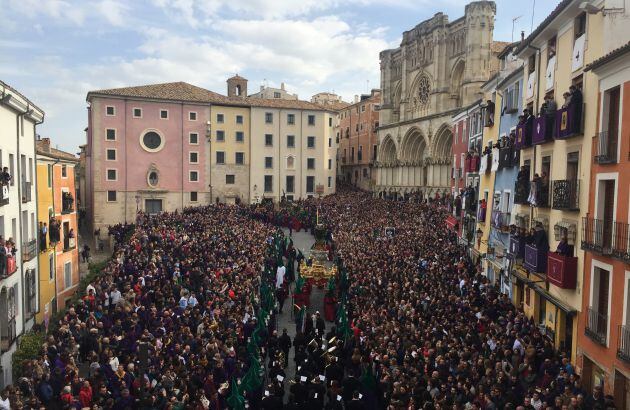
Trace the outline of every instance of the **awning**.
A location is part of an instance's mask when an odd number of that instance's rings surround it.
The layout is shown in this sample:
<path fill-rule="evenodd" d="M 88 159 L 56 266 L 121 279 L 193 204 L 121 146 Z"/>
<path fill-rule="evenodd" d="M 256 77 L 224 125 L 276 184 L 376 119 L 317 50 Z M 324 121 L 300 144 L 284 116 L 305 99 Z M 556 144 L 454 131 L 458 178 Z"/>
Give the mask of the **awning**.
<path fill-rule="evenodd" d="M 451 228 L 452 229 L 454 229 L 458 222 L 456 218 L 454 216 L 450 215 L 445 220 L 447 226 Z"/>

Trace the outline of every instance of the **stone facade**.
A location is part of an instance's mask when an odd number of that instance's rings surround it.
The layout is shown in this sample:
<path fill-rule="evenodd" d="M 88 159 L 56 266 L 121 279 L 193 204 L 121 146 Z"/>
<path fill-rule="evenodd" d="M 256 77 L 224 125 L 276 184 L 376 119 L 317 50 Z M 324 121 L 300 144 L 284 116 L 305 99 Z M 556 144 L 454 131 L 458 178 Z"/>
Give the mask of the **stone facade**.
<path fill-rule="evenodd" d="M 450 191 L 452 152 L 451 118 L 459 110 L 480 98 L 480 87 L 497 69 L 498 60 L 496 56 L 504 44 L 493 43 L 492 37 L 496 7 L 493 1 L 477 1 L 466 5 L 464 16 L 452 22 L 443 13 L 439 13 L 408 31 L 404 32 L 400 47 L 380 53 L 382 101 L 378 134 L 379 147 L 376 166 L 377 170 L 375 192 L 381 195 L 397 195 L 420 190 L 431 196 L 438 192 L 445 193 Z"/>

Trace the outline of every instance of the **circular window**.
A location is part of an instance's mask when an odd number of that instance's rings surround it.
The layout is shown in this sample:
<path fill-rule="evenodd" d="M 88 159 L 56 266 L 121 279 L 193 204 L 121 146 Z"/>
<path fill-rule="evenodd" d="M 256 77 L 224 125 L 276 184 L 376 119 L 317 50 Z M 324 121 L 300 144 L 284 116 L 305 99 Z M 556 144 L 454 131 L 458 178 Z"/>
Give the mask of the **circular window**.
<path fill-rule="evenodd" d="M 156 152 L 161 150 L 164 144 L 164 139 L 157 131 L 153 130 L 149 130 L 141 135 L 140 142 L 143 148 L 147 151 L 152 152 Z"/>

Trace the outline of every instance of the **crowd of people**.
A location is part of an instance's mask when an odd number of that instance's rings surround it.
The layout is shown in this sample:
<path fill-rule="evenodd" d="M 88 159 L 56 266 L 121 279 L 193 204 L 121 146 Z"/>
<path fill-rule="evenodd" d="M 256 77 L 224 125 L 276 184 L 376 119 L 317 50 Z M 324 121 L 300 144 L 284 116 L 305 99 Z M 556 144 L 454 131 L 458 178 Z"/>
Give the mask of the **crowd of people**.
<path fill-rule="evenodd" d="M 48 336 L 40 357 L 23 368 L 25 376 L 2 393 L 2 401 L 9 397 L 11 408 L 200 409 L 246 408 L 257 409 L 555 409 L 614 409 L 598 387 L 592 393 L 583 391 L 568 352 L 557 352 L 549 339 L 483 276 L 444 222 L 448 212 L 442 201 L 390 201 L 372 198 L 369 193 L 343 192 L 320 199 L 308 199 L 283 208 L 216 205 L 139 218 L 133 230 L 116 229 L 119 240 L 110 263 L 88 288 L 86 296 L 70 308 Z M 327 240 L 334 243 L 338 275 L 328 291 L 340 297 L 336 322 L 327 324 L 316 310 L 296 312 L 296 334 L 292 341 L 285 330 L 276 329 L 274 317 L 261 316 L 261 287 L 277 287 L 277 272 L 281 270 L 283 283 L 294 278 L 284 272 L 293 246 L 277 227 L 298 222 L 309 229 L 318 218 L 328 231 Z M 254 364 L 253 342 L 264 361 L 264 383 L 259 386 L 245 376 Z M 292 350 L 296 374 L 288 374 L 287 365 Z"/>

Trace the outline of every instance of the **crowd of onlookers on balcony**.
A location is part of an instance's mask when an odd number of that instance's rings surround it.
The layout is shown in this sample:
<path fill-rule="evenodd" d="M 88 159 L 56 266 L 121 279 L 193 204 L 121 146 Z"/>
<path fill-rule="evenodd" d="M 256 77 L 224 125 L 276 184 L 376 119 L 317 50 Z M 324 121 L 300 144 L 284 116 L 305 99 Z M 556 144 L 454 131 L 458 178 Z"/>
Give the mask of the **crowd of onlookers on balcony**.
<path fill-rule="evenodd" d="M 3 278 L 14 272 L 15 272 L 15 260 L 17 249 L 14 240 L 11 238 L 5 240 L 0 234 L 0 278 Z"/>

